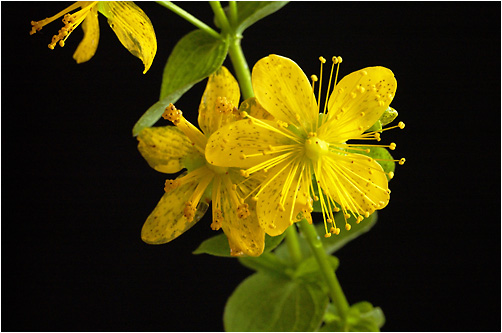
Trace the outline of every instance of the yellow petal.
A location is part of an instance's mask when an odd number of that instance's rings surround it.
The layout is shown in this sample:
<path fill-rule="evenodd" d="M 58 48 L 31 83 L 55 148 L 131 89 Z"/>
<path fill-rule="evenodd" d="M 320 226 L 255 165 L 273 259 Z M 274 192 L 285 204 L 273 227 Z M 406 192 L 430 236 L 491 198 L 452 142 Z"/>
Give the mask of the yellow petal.
<path fill-rule="evenodd" d="M 258 119 L 267 120 L 274 120 L 274 117 L 260 105 L 256 99 L 256 97 L 252 97 L 247 99 L 242 102 L 239 108 L 240 113 L 241 112 L 246 112 L 251 116 Z"/>
<path fill-rule="evenodd" d="M 182 162 L 184 158 L 190 154 L 195 152 L 189 139 L 177 127 L 171 126 L 166 126 L 162 127 L 155 127 L 143 129 L 138 136 L 138 149 L 142 155 L 151 167 L 160 172 L 167 173 L 176 173 L 185 167 Z"/>
<path fill-rule="evenodd" d="M 354 154 L 349 157 L 335 154 L 329 156 L 325 156 L 322 161 L 320 174 L 316 171 L 316 177 L 321 183 L 321 187 L 339 204 L 346 209 L 363 215 L 367 212 L 372 213 L 376 210 L 384 208 L 389 203 L 390 195 L 388 189 L 388 181 L 386 175 L 380 165 L 375 160 L 359 154 Z"/>
<path fill-rule="evenodd" d="M 201 179 L 197 178 L 182 185 L 175 189 L 171 190 L 163 195 L 159 202 L 144 224 L 141 233 L 141 237 L 143 241 L 149 244 L 164 244 L 176 238 L 194 225 L 203 215 L 207 209 L 209 203 L 203 202 L 199 202 L 198 211 L 192 221 L 188 222 L 184 214 L 185 205 L 189 200 Z"/>
<path fill-rule="evenodd" d="M 252 82 L 254 91 L 257 99 L 264 108 L 277 119 L 289 124 L 293 124 L 298 127 L 306 127 L 308 131 L 312 131 L 312 126 L 317 118 L 318 109 L 312 89 L 306 76 L 299 66 L 294 62 L 287 58 L 275 55 L 271 55 L 258 61 L 254 67 L 252 73 Z"/>
<path fill-rule="evenodd" d="M 337 142 L 344 142 L 359 135 L 371 127 L 381 116 L 388 107 L 392 100 L 396 92 L 397 86 L 397 82 L 392 71 L 384 67 L 368 67 L 350 74 L 343 78 L 336 86 L 328 101 L 328 120 L 318 131 L 319 135 L 324 137 L 326 141 Z"/>
<path fill-rule="evenodd" d="M 264 247 L 265 234 L 259 224 L 255 208 L 255 203 L 249 203 L 249 209 L 250 215 L 245 218 L 239 218 L 236 213 L 237 206 L 233 205 L 230 197 L 232 189 L 222 185 L 220 188 L 221 207 L 223 214 L 222 228 L 228 239 L 231 250 L 231 254 L 235 256 L 243 254 L 251 256 L 258 256 L 262 254 Z"/>
<path fill-rule="evenodd" d="M 210 75 L 204 92 L 201 101 L 199 108 L 199 115 L 198 119 L 199 125 L 203 132 L 208 136 L 224 125 L 230 122 L 240 118 L 238 113 L 232 111 L 233 107 L 238 107 L 239 103 L 240 95 L 239 85 L 228 69 L 222 66 L 221 68 L 211 75 Z"/>
<path fill-rule="evenodd" d="M 258 164 L 267 160 L 277 154 L 268 154 L 264 155 L 263 152 L 268 151 L 270 146 L 290 144 L 291 140 L 286 137 L 281 133 L 265 128 L 256 122 L 249 119 L 245 119 L 231 123 L 212 134 L 206 146 L 206 158 L 209 163 L 219 166 L 247 168 Z M 269 127 L 274 127 L 275 123 L 265 121 Z M 244 155 L 256 155 L 248 158 Z"/>
<path fill-rule="evenodd" d="M 85 62 L 91 59 L 94 55 L 97 49 L 99 41 L 100 31 L 99 29 L 98 12 L 97 6 L 93 6 L 82 23 L 82 27 L 84 34 L 84 36 L 73 55 L 73 59 L 74 58 L 78 64 Z"/>
<path fill-rule="evenodd" d="M 258 219 L 261 227 L 269 236 L 276 236 L 281 234 L 293 223 L 304 217 L 301 213 L 306 209 L 309 198 L 308 188 L 300 184 L 305 184 L 304 179 L 306 173 L 299 168 L 294 167 L 295 163 L 291 161 L 287 161 L 280 164 L 268 171 L 269 176 L 264 182 L 265 186 L 258 196 L 257 209 Z M 290 183 L 289 189 L 284 189 L 289 181 Z M 285 204 L 280 205 L 281 201 Z"/>
<path fill-rule="evenodd" d="M 109 2 L 99 2 L 99 11 L 107 17 L 109 24 L 119 39 L 123 46 L 135 56 L 142 60 L 145 67 L 143 73 L 147 72 L 151 65 L 155 56 L 157 49 L 157 42 L 153 26 L 150 20 L 143 10 L 136 5 L 131 1 L 111 1 Z"/>

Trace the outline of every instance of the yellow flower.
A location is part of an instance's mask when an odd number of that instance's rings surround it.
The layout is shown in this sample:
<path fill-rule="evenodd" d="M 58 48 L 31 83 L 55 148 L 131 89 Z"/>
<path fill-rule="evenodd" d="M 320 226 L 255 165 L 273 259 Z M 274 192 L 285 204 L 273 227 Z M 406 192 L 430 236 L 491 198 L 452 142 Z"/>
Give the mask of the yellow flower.
<path fill-rule="evenodd" d="M 352 213 L 358 223 L 376 210 L 384 208 L 390 200 L 387 177 L 392 178 L 393 173 L 386 174 L 376 159 L 358 153 L 368 152 L 368 146 L 395 148 L 395 144 L 386 145 L 348 144 L 348 140 L 380 140 L 380 131 L 364 133 L 377 122 L 387 108 L 395 95 L 397 83 L 392 72 L 385 67 L 369 67 L 348 75 L 335 85 L 330 97 L 326 98 L 324 110 L 318 109 L 321 102 L 321 84 L 317 102 L 314 93 L 316 76 L 312 76 L 312 86 L 299 66 L 290 59 L 271 54 L 257 62 L 252 71 L 252 82 L 257 101 L 276 118 L 275 122 L 257 119 L 249 115 L 246 119 L 228 125 L 214 133 L 207 144 L 206 157 L 209 162 L 220 167 L 240 167 L 243 175 L 252 178 L 257 171 L 265 171 L 268 175 L 257 191 L 252 194 L 257 203 L 257 211 L 260 225 L 271 237 L 280 234 L 295 221 L 304 217 L 309 219 L 312 208 L 311 197 L 321 205 L 327 236 L 341 232 L 336 225 L 333 212 L 343 211 L 345 218 L 345 229 L 350 229 L 347 219 Z M 335 62 L 340 64 L 341 58 L 334 57 L 328 88 L 328 93 Z M 322 77 L 322 64 L 326 60 L 321 57 L 321 83 Z M 395 127 L 404 127 L 404 122 Z"/>
<path fill-rule="evenodd" d="M 157 43 L 154 30 L 150 20 L 142 10 L 131 1 L 112 1 L 108 2 L 102 1 L 79 1 L 53 16 L 40 21 L 31 21 L 32 29 L 29 34 L 34 34 L 44 26 L 64 15 L 63 20 L 64 25 L 52 39 L 48 47 L 53 50 L 58 42 L 62 48 L 66 40 L 74 29 L 81 23 L 84 33 L 84 37 L 74 53 L 73 58 L 79 63 L 83 63 L 91 59 L 94 55 L 97 49 L 100 31 L 99 32 L 98 11 L 107 17 L 109 24 L 123 45 L 128 50 L 135 56 L 142 60 L 145 67 L 143 74 L 147 72 L 151 65 L 155 56 L 157 49 Z M 80 7 L 80 9 L 72 14 L 69 13 Z"/>
<path fill-rule="evenodd" d="M 187 167 L 187 172 L 173 180 L 166 180 L 165 193 L 142 227 L 142 238 L 146 243 L 155 244 L 167 243 L 180 235 L 191 227 L 203 216 L 211 200 L 213 204 L 211 229 L 216 230 L 222 228 L 228 239 L 232 256 L 243 255 L 258 256 L 263 252 L 265 235 L 258 222 L 255 209 L 256 203 L 251 201 L 246 202 L 243 198 L 258 184 L 253 180 L 249 180 L 243 177 L 237 168 L 216 167 L 206 162 L 204 154 L 207 141 L 211 134 L 222 126 L 241 118 L 237 108 L 240 96 L 239 87 L 236 81 L 226 68 L 222 68 L 210 76 L 200 104 L 198 121 L 202 132 L 185 119 L 180 111 L 170 104 L 162 116 L 173 122 L 176 126 L 146 128 L 140 132 L 138 149 L 152 167 L 160 172 L 175 173 Z"/>

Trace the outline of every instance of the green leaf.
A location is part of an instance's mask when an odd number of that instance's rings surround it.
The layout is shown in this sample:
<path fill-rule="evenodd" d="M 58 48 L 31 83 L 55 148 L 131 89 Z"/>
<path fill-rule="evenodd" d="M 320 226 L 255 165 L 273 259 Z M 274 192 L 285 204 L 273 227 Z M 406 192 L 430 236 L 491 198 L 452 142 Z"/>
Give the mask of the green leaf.
<path fill-rule="evenodd" d="M 237 4 L 238 13 L 238 17 L 236 31 L 237 35 L 242 34 L 243 31 L 253 24 L 267 16 L 277 11 L 287 4 L 289 1 L 238 1 Z"/>
<path fill-rule="evenodd" d="M 179 40 L 168 59 L 164 70 L 159 101 L 152 105 L 138 121 L 133 128 L 133 135 L 136 137 L 143 128 L 152 126 L 161 116 L 165 109 L 170 103 L 174 103 L 187 91 L 195 84 L 207 77 L 220 68 L 227 55 L 229 44 L 228 39 L 217 39 L 200 30 L 196 30 L 189 33 Z"/>
<path fill-rule="evenodd" d="M 223 232 L 217 235 L 207 239 L 201 243 L 195 251 L 193 251 L 193 254 L 209 254 L 214 256 L 227 257 L 231 257 L 230 253 L 230 249 L 227 238 Z M 285 235 L 284 234 L 274 237 L 272 237 L 266 234 L 265 237 L 265 246 L 264 253 L 268 252 L 272 250 L 278 246 L 283 239 Z"/>
<path fill-rule="evenodd" d="M 279 275 L 285 278 L 289 278 L 294 274 L 294 269 L 286 262 L 275 255 L 271 253 L 264 253 L 258 257 L 239 257 L 238 259 L 241 264 L 246 267 L 259 272 L 263 272 L 268 274 L 272 274 Z"/>
<path fill-rule="evenodd" d="M 317 284 L 309 284 L 296 280 L 291 280 L 272 275 L 261 273 L 255 273 L 240 284 L 228 300 L 224 310 L 223 322 L 226 331 L 254 331 L 258 332 L 265 331 L 314 331 L 320 326 L 328 303 L 328 298 Z"/>
<path fill-rule="evenodd" d="M 201 30 L 196 30 L 187 34 L 177 43 L 167 61 L 163 74 L 163 79 L 161 87 L 160 100 L 175 91 L 182 89 L 186 91 L 191 88 L 194 84 L 202 80 L 220 68 L 226 57 L 229 45 L 228 39 L 216 39 L 205 32 Z"/>

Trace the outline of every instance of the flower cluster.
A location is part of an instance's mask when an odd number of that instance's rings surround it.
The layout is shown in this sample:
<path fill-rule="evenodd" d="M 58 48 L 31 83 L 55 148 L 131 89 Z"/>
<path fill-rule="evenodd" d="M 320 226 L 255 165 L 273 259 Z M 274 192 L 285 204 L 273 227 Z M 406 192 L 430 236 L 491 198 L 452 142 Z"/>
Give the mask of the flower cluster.
<path fill-rule="evenodd" d="M 213 204 L 213 229 L 222 228 L 228 238 L 232 254 L 260 255 L 263 251 L 265 233 L 271 236 L 280 235 L 293 223 L 304 218 L 311 222 L 311 213 L 315 202 L 321 207 L 327 237 L 341 233 L 337 223 L 343 222 L 346 230 L 350 230 L 349 217 L 354 216 L 357 223 L 388 204 L 390 197 L 388 182 L 393 176 L 393 172 L 385 172 L 377 159 L 368 155 L 371 147 L 384 147 L 394 150 L 397 144 L 379 145 L 352 143 L 347 141 L 370 140 L 380 141 L 380 132 L 392 128 L 404 128 L 404 122 L 389 128 L 373 130 L 374 125 L 381 119 L 395 95 L 397 83 L 392 71 L 383 67 L 369 67 L 350 74 L 336 83 L 341 57 L 334 57 L 324 106 L 321 110 L 322 65 L 327 61 L 321 57 L 321 76 L 317 101 L 314 92 L 317 77 L 312 75 L 312 84 L 297 64 L 285 57 L 270 55 L 257 62 L 252 71 L 252 81 L 255 97 L 242 103 L 247 106 L 236 109 L 240 96 L 237 82 L 224 67 L 210 77 L 199 108 L 199 122 L 202 132 L 187 121 L 179 110 L 170 104 L 163 117 L 173 122 L 177 127 L 145 128 L 139 135 L 139 151 L 157 171 L 172 173 L 186 168 L 187 172 L 174 180 L 168 180 L 165 187 L 166 193 L 145 223 L 142 233 L 143 241 L 150 243 L 164 243 L 173 239 L 192 226 L 203 215 L 211 200 Z M 335 65 L 338 65 L 331 94 L 328 95 Z M 343 212 L 344 221 L 335 221 L 334 212 Z"/>

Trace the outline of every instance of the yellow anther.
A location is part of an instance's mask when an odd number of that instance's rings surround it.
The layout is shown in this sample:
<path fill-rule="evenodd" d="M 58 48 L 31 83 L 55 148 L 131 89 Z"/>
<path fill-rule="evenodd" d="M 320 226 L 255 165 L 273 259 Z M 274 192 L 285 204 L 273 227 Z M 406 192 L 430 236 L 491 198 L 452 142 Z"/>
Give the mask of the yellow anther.
<path fill-rule="evenodd" d="M 351 92 L 351 96 L 354 100 L 357 96 L 358 95 L 354 92 Z"/>
<path fill-rule="evenodd" d="M 315 75 L 311 75 L 311 79 L 313 82 L 317 82 L 318 81 L 318 77 Z"/>
<path fill-rule="evenodd" d="M 250 200 L 257 202 L 259 198 L 257 197 L 259 196 L 254 196 L 250 198 L 252 199 Z"/>
<path fill-rule="evenodd" d="M 391 171 L 388 173 L 389 179 L 393 179 L 394 177 L 394 172 Z"/>
<path fill-rule="evenodd" d="M 403 165 L 405 162 L 406 161 L 405 158 L 401 158 L 398 163 L 401 165 Z"/>
<path fill-rule="evenodd" d="M 195 209 L 190 201 L 188 202 L 186 202 L 184 210 L 184 215 L 186 218 L 188 222 L 192 222 L 195 215 Z"/>
<path fill-rule="evenodd" d="M 182 118 L 182 111 L 177 109 L 176 108 L 171 102 L 166 108 L 162 116 L 165 119 L 173 122 L 173 124 L 178 125 L 180 122 Z"/>
<path fill-rule="evenodd" d="M 326 59 L 324 57 L 320 56 L 319 59 L 323 65 L 326 61 Z"/>
<path fill-rule="evenodd" d="M 315 201 L 319 201 L 319 197 L 315 195 L 314 194 L 313 200 Z"/>
<path fill-rule="evenodd" d="M 335 234 L 336 232 L 336 228 L 332 227 L 331 226 L 329 233 L 331 234 Z"/>
<path fill-rule="evenodd" d="M 240 173 L 242 176 L 247 178 L 248 176 L 249 178 L 249 172 L 246 170 L 242 169 L 241 168 Z"/>
<path fill-rule="evenodd" d="M 241 153 L 239 157 L 242 161 L 243 160 L 246 159 L 246 155 L 243 153 Z"/>
<path fill-rule="evenodd" d="M 323 236 L 326 238 L 327 238 L 331 237 L 331 233 L 327 233 Z"/>
<path fill-rule="evenodd" d="M 237 216 L 242 219 L 243 219 L 247 218 L 250 214 L 249 209 L 249 205 L 244 203 L 245 204 L 241 204 L 237 209 Z"/>
<path fill-rule="evenodd" d="M 375 133 L 374 135 L 377 141 L 381 141 L 381 137 L 380 133 Z"/>
<path fill-rule="evenodd" d="M 165 181 L 165 186 L 164 188 L 165 192 L 168 192 L 177 188 L 178 186 L 179 188 L 179 182 L 180 181 L 176 180 L 169 179 Z"/>
<path fill-rule="evenodd" d="M 218 230 L 222 227 L 223 217 L 222 211 L 218 209 L 214 211 L 214 215 L 212 224 L 211 225 L 212 230 Z"/>
<path fill-rule="evenodd" d="M 240 114 L 241 117 L 244 118 L 248 117 L 248 113 L 245 111 L 241 111 Z"/>
<path fill-rule="evenodd" d="M 365 212 L 365 216 L 367 219 L 370 215 L 370 212 L 368 211 Z"/>
<path fill-rule="evenodd" d="M 228 101 L 226 97 L 217 97 L 216 110 L 216 111 L 224 114 L 228 114 L 232 113 L 234 108 L 231 102 Z"/>
<path fill-rule="evenodd" d="M 405 123 L 401 121 L 401 122 L 398 123 L 398 127 L 401 129 L 404 129 L 405 127 Z"/>
<path fill-rule="evenodd" d="M 338 64 L 342 63 L 343 60 L 341 56 L 338 56 L 337 58 L 337 62 Z"/>
<path fill-rule="evenodd" d="M 345 212 L 344 216 L 347 220 L 348 219 L 350 218 L 350 214 L 346 213 Z"/>
<path fill-rule="evenodd" d="M 356 220 L 356 224 L 359 224 L 363 219 L 364 218 L 360 215 L 359 215 Z"/>
<path fill-rule="evenodd" d="M 339 235 L 340 231 L 340 228 L 335 228 L 335 232 L 334 233 L 335 235 Z"/>
<path fill-rule="evenodd" d="M 345 229 L 348 231 L 352 230 L 351 229 L 351 225 L 347 223 L 345 225 Z"/>
<path fill-rule="evenodd" d="M 395 150 L 396 146 L 396 144 L 395 143 L 391 143 L 389 146 L 390 151 L 391 150 Z"/>

